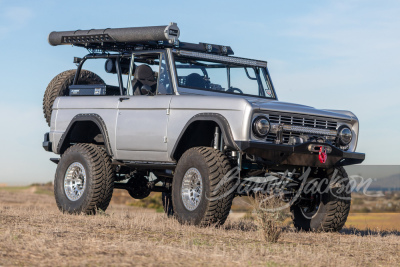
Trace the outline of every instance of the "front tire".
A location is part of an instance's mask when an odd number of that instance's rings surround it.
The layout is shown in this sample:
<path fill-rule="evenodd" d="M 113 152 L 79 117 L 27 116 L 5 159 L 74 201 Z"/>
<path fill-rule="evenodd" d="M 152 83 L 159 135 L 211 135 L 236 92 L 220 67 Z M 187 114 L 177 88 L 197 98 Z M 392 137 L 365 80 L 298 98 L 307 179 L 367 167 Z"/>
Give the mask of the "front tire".
<path fill-rule="evenodd" d="M 176 167 L 172 185 L 172 201 L 174 214 L 180 223 L 206 226 L 211 224 L 222 225 L 228 217 L 234 195 L 232 191 L 233 183 L 232 179 L 228 180 L 224 179 L 231 167 L 229 162 L 226 156 L 218 150 L 208 147 L 197 147 L 187 150 L 181 157 Z"/>
<path fill-rule="evenodd" d="M 350 210 L 351 198 L 351 193 L 348 187 L 349 180 L 346 172 L 343 167 L 338 168 L 332 168 L 320 174 L 329 179 L 329 184 L 326 186 L 321 188 L 323 192 L 311 195 L 308 195 L 308 201 L 303 201 L 291 206 L 292 217 L 294 225 L 298 230 L 322 232 L 331 232 L 340 231 L 345 224 Z M 323 184 L 319 181 L 322 186 Z"/>
<path fill-rule="evenodd" d="M 102 148 L 92 144 L 76 144 L 67 149 L 61 158 L 56 171 L 54 186 L 55 199 L 58 207 L 62 212 L 66 212 L 72 214 L 95 214 L 98 209 L 105 211 L 108 206 L 112 196 L 114 180 L 114 173 L 111 164 L 111 159 Z"/>

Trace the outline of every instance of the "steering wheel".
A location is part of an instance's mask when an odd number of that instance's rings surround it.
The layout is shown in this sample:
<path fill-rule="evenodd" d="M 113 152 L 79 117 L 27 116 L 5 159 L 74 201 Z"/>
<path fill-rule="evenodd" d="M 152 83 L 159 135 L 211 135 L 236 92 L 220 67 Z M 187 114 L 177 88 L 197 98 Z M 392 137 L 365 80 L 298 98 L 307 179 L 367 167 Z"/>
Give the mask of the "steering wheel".
<path fill-rule="evenodd" d="M 236 93 L 243 94 L 243 91 L 241 89 L 233 87 L 230 87 L 227 91 L 227 92 Z"/>

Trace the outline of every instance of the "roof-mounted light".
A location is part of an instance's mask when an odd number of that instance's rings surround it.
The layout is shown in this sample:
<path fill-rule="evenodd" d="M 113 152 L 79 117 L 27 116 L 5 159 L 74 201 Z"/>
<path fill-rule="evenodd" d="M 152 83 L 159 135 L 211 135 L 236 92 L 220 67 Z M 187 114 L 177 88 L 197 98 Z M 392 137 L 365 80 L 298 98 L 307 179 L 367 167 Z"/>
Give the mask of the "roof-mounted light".
<path fill-rule="evenodd" d="M 198 58 L 213 60 L 218 61 L 240 65 L 252 66 L 257 67 L 267 67 L 267 62 L 261 61 L 252 60 L 240 58 L 224 56 L 196 52 L 188 51 L 181 50 L 180 52 L 179 50 L 179 55 L 184 56 Z"/>

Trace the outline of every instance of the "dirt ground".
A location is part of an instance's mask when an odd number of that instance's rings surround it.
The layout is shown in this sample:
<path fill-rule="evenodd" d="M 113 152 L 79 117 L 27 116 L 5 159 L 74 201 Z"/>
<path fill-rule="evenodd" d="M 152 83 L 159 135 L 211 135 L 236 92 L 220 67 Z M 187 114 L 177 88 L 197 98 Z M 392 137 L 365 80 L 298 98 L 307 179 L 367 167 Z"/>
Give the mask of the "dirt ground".
<path fill-rule="evenodd" d="M 56 207 L 53 196 L 27 188 L 21 191 L 0 190 L 0 266 L 111 266 L 128 266 L 132 265 L 151 266 L 165 266 L 169 265 L 184 266 L 230 266 L 234 265 L 291 266 L 398 266 L 400 262 L 400 232 L 372 231 L 345 229 L 338 233 L 299 233 L 290 228 L 285 230 L 277 244 L 269 244 L 262 241 L 256 226 L 250 221 L 231 219 L 221 228 L 210 227 L 204 228 L 182 225 L 175 220 L 153 210 L 113 203 L 106 212 L 95 216 L 61 214 Z"/>

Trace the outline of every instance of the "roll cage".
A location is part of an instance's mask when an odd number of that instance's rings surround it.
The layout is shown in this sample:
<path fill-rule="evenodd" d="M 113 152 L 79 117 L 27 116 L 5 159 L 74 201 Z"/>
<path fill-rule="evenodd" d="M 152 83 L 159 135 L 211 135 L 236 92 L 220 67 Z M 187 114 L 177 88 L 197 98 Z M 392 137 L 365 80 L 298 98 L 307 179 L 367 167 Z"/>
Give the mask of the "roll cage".
<path fill-rule="evenodd" d="M 181 52 L 174 52 L 175 70 L 175 74 L 180 80 L 177 70 L 180 69 L 200 69 L 208 83 L 210 79 L 207 69 L 226 69 L 227 73 L 226 77 L 227 79 L 227 87 L 231 89 L 231 69 L 238 69 L 243 68 L 248 79 L 257 81 L 258 87 L 258 96 L 263 97 L 267 97 L 265 91 L 267 88 L 273 94 L 267 98 L 272 99 L 276 99 L 276 94 L 265 62 L 261 61 L 251 61 L 252 64 L 249 64 L 250 60 L 241 58 L 225 57 L 218 57 L 212 56 L 208 58 L 206 57 L 201 57 L 201 58 L 181 56 Z M 248 69 L 254 69 L 255 78 L 250 76 Z M 200 90 L 204 90 L 204 89 L 188 86 L 183 87 Z M 243 94 L 241 95 L 256 97 L 257 95 Z M 266 83 L 266 87 L 265 89 L 262 80 L 263 78 Z M 189 65 L 177 64 L 178 58 L 180 63 L 188 64 Z M 218 91 L 225 93 L 232 93 L 228 91 Z M 235 58 L 235 61 L 230 60 Z M 208 60 L 208 63 L 204 60 Z M 214 64 L 208 64 L 212 62 Z M 205 90 L 211 90 L 209 88 Z M 181 51 L 186 52 L 188 51 Z"/>
<path fill-rule="evenodd" d="M 146 49 L 113 53 L 106 52 L 98 53 L 92 53 L 88 54 L 82 58 L 74 58 L 74 63 L 78 63 L 77 71 L 74 78 L 73 85 L 78 83 L 80 73 L 85 62 L 89 59 L 114 59 L 116 72 L 118 79 L 120 95 L 127 95 L 132 78 L 134 65 L 136 63 L 150 63 L 158 60 L 153 55 L 162 53 L 168 62 L 169 78 L 173 81 L 175 76 L 178 80 L 177 68 L 197 68 L 201 70 L 206 78 L 210 78 L 206 68 L 227 68 L 228 88 L 231 84 L 230 73 L 232 68 L 245 68 L 246 76 L 251 80 L 257 80 L 259 87 L 259 96 L 266 97 L 261 80 L 263 77 L 272 93 L 270 99 L 277 99 L 276 94 L 267 66 L 267 62 L 236 57 L 218 55 L 214 55 L 183 50 L 166 48 L 164 49 Z M 121 65 L 121 59 L 129 59 L 128 86 L 128 90 L 124 88 L 122 76 L 123 73 Z M 175 57 L 186 58 L 188 62 L 196 62 L 196 65 L 190 66 L 180 66 L 175 64 Z M 205 64 L 198 61 L 211 60 L 216 63 L 220 62 L 222 64 Z M 251 77 L 247 69 L 253 69 L 255 73 L 255 77 Z M 175 91 L 179 86 L 179 82 L 173 82 Z M 245 96 L 258 97 L 254 95 L 242 94 Z M 228 94 L 231 92 L 223 92 Z"/>

